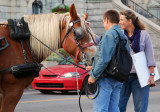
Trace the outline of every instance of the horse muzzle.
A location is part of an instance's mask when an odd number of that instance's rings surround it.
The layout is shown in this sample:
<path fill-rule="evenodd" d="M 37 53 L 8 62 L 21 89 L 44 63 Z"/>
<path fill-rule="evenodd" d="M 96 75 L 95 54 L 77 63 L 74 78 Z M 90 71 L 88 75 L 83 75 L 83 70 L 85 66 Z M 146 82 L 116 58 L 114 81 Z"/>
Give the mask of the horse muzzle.
<path fill-rule="evenodd" d="M 94 50 L 86 50 L 85 52 L 86 58 L 87 66 L 92 66 L 92 64 L 93 62 L 96 49 L 92 49 Z M 83 59 L 81 57 L 82 62 L 85 64 L 83 61 Z M 84 56 L 80 56 L 82 57 Z M 96 47 L 95 46 L 95 48 L 96 48 Z"/>

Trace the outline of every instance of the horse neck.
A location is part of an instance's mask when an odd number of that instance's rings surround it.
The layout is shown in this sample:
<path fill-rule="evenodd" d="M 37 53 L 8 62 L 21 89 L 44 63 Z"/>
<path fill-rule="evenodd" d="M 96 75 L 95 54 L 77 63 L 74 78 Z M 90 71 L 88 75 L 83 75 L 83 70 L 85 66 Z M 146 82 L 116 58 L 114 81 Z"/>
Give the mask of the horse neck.
<path fill-rule="evenodd" d="M 25 17 L 25 21 L 30 24 L 28 24 L 30 30 L 32 34 L 33 35 L 44 43 L 48 46 L 54 50 L 57 50 L 59 48 L 60 44 L 60 40 L 61 40 L 60 36 L 62 31 L 61 32 L 62 27 L 61 22 L 62 15 L 57 15 L 57 17 L 56 18 L 56 14 L 43 14 L 41 15 L 36 15 L 38 16 L 32 15 L 34 16 L 30 15 Z M 34 38 L 32 36 L 30 42 L 31 42 L 31 46 L 37 57 L 39 61 L 41 61 L 51 54 L 51 51 L 49 50 L 43 45 Z"/>

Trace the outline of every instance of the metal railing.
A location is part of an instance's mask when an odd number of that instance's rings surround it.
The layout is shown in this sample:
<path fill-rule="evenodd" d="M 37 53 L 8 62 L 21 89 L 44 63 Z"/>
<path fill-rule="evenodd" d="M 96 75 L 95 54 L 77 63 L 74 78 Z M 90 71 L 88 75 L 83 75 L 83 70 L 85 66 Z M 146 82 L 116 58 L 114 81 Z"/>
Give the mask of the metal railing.
<path fill-rule="evenodd" d="M 153 22 L 158 22 L 159 25 L 160 23 L 160 14 L 158 14 L 160 9 L 160 7 L 156 7 L 157 15 L 155 15 L 148 10 L 141 6 L 137 3 L 132 0 L 128 0 L 133 3 L 133 7 L 132 7 L 134 11 L 135 11 L 140 14 L 146 17 L 147 19 L 148 17 L 151 21 L 151 18 Z M 156 8 L 151 8 L 154 9 Z M 131 8 L 131 7 L 130 6 L 130 8 Z M 158 8 L 158 9 L 157 10 L 157 8 Z M 159 16 L 158 17 L 158 15 L 159 15 Z"/>

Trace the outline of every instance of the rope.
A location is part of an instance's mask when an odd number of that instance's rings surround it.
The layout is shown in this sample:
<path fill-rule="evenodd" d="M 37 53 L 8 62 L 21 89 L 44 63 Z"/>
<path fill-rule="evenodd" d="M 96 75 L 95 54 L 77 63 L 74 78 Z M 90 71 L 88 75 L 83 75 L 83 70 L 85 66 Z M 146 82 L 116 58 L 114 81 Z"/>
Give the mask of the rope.
<path fill-rule="evenodd" d="M 83 112 L 82 107 L 81 107 L 81 96 L 82 94 L 85 91 L 85 93 L 88 99 L 94 100 L 93 99 L 97 98 L 98 95 L 99 95 L 99 92 L 100 92 L 100 87 L 99 87 L 99 84 L 96 82 L 94 84 L 89 84 L 87 83 L 85 86 L 82 90 L 79 96 L 79 108 L 80 108 L 80 112 Z M 89 94 L 92 94 L 92 95 L 95 94 L 95 96 L 92 98 L 89 97 Z M 90 91 L 90 89 L 94 89 L 92 87 L 95 86 L 95 88 L 94 88 L 95 90 L 94 90 L 94 94 L 92 90 Z M 90 87 L 90 88 L 89 88 Z M 97 92 L 97 93 L 96 92 Z M 96 94 L 95 93 L 96 93 Z"/>
<path fill-rule="evenodd" d="M 68 60 L 65 58 L 59 53 L 52 49 L 44 43 L 37 38 L 33 35 L 31 33 L 32 37 L 33 37 L 37 40 L 47 48 L 58 55 L 65 60 L 78 67 L 82 69 L 87 70 L 85 68 L 78 65 L 74 63 L 69 60 Z"/>
<path fill-rule="evenodd" d="M 78 80 L 78 76 L 77 72 L 78 74 L 77 70 L 77 66 L 76 69 L 76 74 L 77 86 L 77 94 L 79 98 L 79 86 Z"/>

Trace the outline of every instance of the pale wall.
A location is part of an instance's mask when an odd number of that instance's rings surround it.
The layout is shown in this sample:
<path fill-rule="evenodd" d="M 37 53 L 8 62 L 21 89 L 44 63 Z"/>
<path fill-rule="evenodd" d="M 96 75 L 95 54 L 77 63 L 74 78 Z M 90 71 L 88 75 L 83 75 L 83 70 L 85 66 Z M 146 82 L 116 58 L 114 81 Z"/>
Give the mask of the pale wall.
<path fill-rule="evenodd" d="M 89 13 L 89 16 L 88 21 L 91 22 L 91 26 L 94 32 L 99 35 L 102 35 L 105 30 L 104 29 L 102 23 L 102 18 L 103 14 L 107 9 L 111 9 L 112 7 L 112 0 L 106 0 L 99 2 L 100 1 L 92 2 L 87 2 L 87 0 L 65 0 L 65 4 L 69 6 L 73 3 L 75 4 L 76 8 L 78 13 Z M 34 0 L 0 0 L 0 22 L 3 21 L 4 21 L 10 18 L 14 19 L 18 19 L 22 17 L 23 15 L 27 15 L 32 14 L 32 4 Z M 43 3 L 43 13 L 51 13 L 51 9 L 57 6 L 61 3 L 61 0 L 41 0 Z"/>

